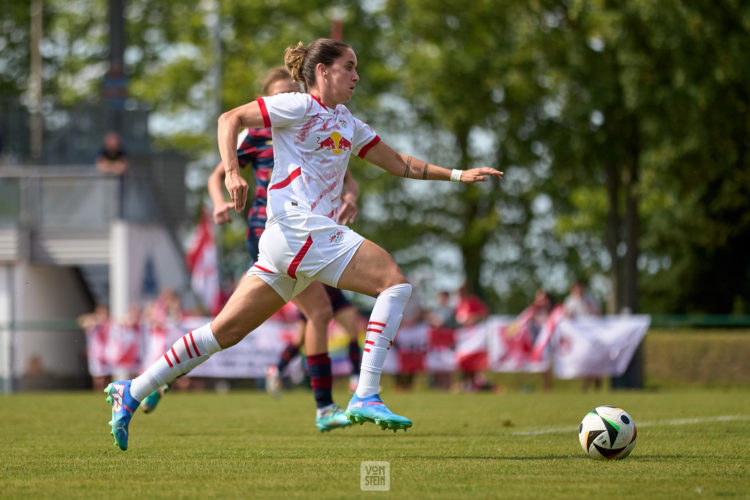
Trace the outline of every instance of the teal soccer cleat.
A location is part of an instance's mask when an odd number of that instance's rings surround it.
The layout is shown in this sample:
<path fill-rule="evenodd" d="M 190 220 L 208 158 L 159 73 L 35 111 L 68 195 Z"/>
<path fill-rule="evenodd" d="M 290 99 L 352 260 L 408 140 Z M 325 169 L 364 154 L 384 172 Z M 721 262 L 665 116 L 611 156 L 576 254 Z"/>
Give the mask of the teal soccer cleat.
<path fill-rule="evenodd" d="M 380 426 L 383 430 L 390 429 L 395 432 L 399 429 L 406 429 L 412 426 L 412 422 L 408 418 L 392 413 L 382 401 L 377 393 L 365 398 L 359 398 L 355 393 L 350 401 L 346 411 L 346 415 L 352 423 L 359 423 L 370 422 Z"/>
<path fill-rule="evenodd" d="M 112 405 L 112 418 L 109 423 L 112 428 L 111 433 L 115 440 L 114 444 L 124 451 L 128 448 L 128 426 L 133 414 L 136 410 L 140 403 L 130 395 L 130 390 L 131 380 L 110 383 L 104 391 L 107 396 L 106 401 Z"/>
<path fill-rule="evenodd" d="M 163 394 L 166 393 L 169 387 L 168 385 L 164 385 L 157 389 L 150 394 L 142 401 L 141 406 L 142 411 L 147 414 L 150 413 L 156 409 L 156 407 L 162 398 Z"/>
<path fill-rule="evenodd" d="M 345 414 L 344 409 L 334 404 L 320 417 L 316 418 L 316 426 L 320 432 L 328 432 L 334 429 L 346 427 L 352 425 L 349 419 Z"/>

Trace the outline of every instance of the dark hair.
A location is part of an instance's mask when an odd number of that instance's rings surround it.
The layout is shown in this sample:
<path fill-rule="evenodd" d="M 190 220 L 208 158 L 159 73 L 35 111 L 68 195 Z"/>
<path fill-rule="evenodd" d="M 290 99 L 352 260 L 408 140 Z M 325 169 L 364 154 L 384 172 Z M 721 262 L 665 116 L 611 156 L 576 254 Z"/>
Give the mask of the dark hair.
<path fill-rule="evenodd" d="M 279 66 L 280 67 L 275 67 L 269 70 L 263 81 L 263 96 L 268 95 L 269 89 L 275 82 L 284 80 L 288 80 L 293 81 L 292 76 L 286 68 Z"/>
<path fill-rule="evenodd" d="M 318 63 L 322 63 L 326 66 L 330 66 L 337 58 L 341 57 L 346 49 L 351 47 L 347 44 L 340 41 L 328 38 L 320 38 L 313 41 L 306 46 L 301 41 L 295 46 L 291 46 L 286 49 L 284 56 L 285 65 L 291 74 L 293 80 L 302 83 L 307 91 L 315 84 L 315 69 Z"/>

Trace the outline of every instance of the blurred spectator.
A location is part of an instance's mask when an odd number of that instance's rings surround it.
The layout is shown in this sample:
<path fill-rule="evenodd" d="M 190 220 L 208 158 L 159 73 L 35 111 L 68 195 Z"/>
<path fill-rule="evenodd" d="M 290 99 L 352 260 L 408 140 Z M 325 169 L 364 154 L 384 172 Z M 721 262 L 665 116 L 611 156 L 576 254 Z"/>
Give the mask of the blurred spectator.
<path fill-rule="evenodd" d="M 443 350 L 453 350 L 455 346 L 455 328 L 458 326 L 455 318 L 454 308 L 451 302 L 451 295 L 449 291 L 445 290 L 440 290 L 436 297 L 436 304 L 427 314 L 427 320 L 430 326 L 429 348 L 436 351 Z M 452 382 L 452 371 L 438 371 L 429 373 L 429 385 L 434 388 L 444 390 L 450 390 Z"/>
<path fill-rule="evenodd" d="M 459 326 L 464 327 L 474 326 L 483 321 L 489 316 L 489 309 L 480 298 L 472 293 L 468 283 L 464 283 L 457 291 L 458 296 L 458 300 L 455 311 L 455 319 Z M 483 372 L 476 369 L 476 364 L 473 359 L 464 359 L 459 363 L 462 373 L 463 385 L 463 389 L 470 392 L 479 391 L 493 391 L 496 389 L 495 385 L 488 380 Z"/>
<path fill-rule="evenodd" d="M 180 299 L 175 290 L 171 288 L 164 288 L 157 298 L 152 304 L 152 314 L 151 321 L 163 324 L 177 324 L 182 318 L 182 309 Z"/>
<path fill-rule="evenodd" d="M 489 313 L 488 307 L 483 303 L 481 299 L 472 293 L 467 283 L 465 283 L 457 290 L 458 296 L 458 301 L 455 310 L 455 320 L 461 326 L 472 326 L 482 321 L 488 317 Z"/>
<path fill-rule="evenodd" d="M 456 321 L 454 309 L 450 302 L 450 292 L 446 290 L 440 290 L 437 295 L 437 303 L 426 315 L 428 323 L 435 328 L 455 328 L 457 324 Z"/>
<path fill-rule="evenodd" d="M 529 332 L 531 336 L 532 347 L 548 318 L 553 308 L 553 301 L 549 294 L 543 289 L 538 289 L 535 295 L 535 299 L 532 305 L 536 310 L 529 324 Z M 550 366 L 542 375 L 543 391 L 549 391 L 552 387 L 552 356 L 548 351 L 546 354 L 550 359 Z M 552 344 L 548 343 L 544 350 L 549 350 Z"/>
<path fill-rule="evenodd" d="M 569 293 L 564 302 L 565 315 L 570 318 L 599 315 L 600 311 L 599 306 L 596 300 L 586 289 L 582 282 L 578 280 L 571 285 Z M 596 390 L 601 389 L 601 378 L 597 377 L 584 377 L 583 382 L 583 390 L 586 391 L 593 385 Z"/>
<path fill-rule="evenodd" d="M 117 207 L 117 215 L 124 218 L 125 196 L 126 189 L 124 175 L 127 170 L 128 166 L 127 156 L 125 151 L 122 147 L 119 135 L 115 131 L 111 131 L 106 134 L 103 147 L 98 151 L 96 159 L 96 167 L 102 174 L 118 176 L 117 185 L 118 194 Z"/>
<path fill-rule="evenodd" d="M 86 336 L 86 355 L 89 372 L 92 378 L 93 389 L 98 392 L 103 391 L 107 384 L 111 382 L 112 368 L 108 362 L 107 349 L 109 338 L 110 323 L 109 310 L 107 305 L 102 304 L 97 306 L 93 312 L 82 315 L 78 317 L 78 324 L 84 329 Z"/>
<path fill-rule="evenodd" d="M 592 295 L 588 293 L 581 281 L 576 281 L 571 287 L 569 293 L 564 302 L 565 311 L 568 317 L 573 318 L 584 316 L 599 315 L 600 313 L 599 305 Z"/>
<path fill-rule="evenodd" d="M 97 168 L 101 173 L 108 174 L 122 175 L 127 170 L 128 164 L 125 150 L 122 147 L 119 135 L 113 131 L 109 131 L 104 138 L 104 144 L 97 154 L 96 161 Z"/>
<path fill-rule="evenodd" d="M 530 332 L 532 337 L 532 343 L 535 341 L 538 335 L 547 319 L 552 308 L 552 300 L 548 293 L 543 289 L 538 289 L 535 294 L 535 298 L 533 304 L 532 304 L 535 309 L 535 312 L 529 325 Z"/>

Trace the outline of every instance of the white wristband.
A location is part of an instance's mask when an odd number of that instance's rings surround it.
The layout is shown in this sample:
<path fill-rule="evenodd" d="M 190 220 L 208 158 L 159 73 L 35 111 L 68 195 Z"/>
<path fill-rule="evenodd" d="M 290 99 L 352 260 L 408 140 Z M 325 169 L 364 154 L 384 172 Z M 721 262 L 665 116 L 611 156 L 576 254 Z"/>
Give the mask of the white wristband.
<path fill-rule="evenodd" d="M 461 182 L 461 180 L 462 170 L 454 169 L 451 171 L 450 180 L 452 182 Z"/>

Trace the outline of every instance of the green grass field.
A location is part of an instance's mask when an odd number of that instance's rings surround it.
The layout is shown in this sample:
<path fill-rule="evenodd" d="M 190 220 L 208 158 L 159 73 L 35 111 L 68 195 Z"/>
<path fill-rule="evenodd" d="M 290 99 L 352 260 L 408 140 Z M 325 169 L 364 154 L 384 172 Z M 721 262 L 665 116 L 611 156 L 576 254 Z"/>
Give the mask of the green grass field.
<path fill-rule="evenodd" d="M 750 398 L 745 390 L 687 390 L 650 392 L 586 393 L 563 389 L 552 393 L 450 394 L 422 391 L 405 394 L 384 393 L 384 399 L 393 409 L 414 419 L 415 426 L 406 433 L 385 432 L 370 424 L 321 434 L 313 426 L 312 394 L 303 390 L 289 392 L 277 401 L 257 392 L 205 393 L 170 393 L 153 415 L 137 413 L 131 425 L 130 450 L 123 452 L 114 447 L 108 432 L 109 408 L 102 395 L 86 393 L 32 393 L 0 397 L 0 441 L 3 445 L 0 472 L 1 498 L 35 497 L 181 498 L 196 497 L 239 498 L 537 498 L 701 498 L 750 496 Z M 639 426 L 637 446 L 629 458 L 616 462 L 597 462 L 585 456 L 578 443 L 577 428 L 586 411 L 601 404 L 615 404 L 628 410 Z M 390 462 L 390 492 L 360 491 L 360 464 L 363 460 Z M 343 404 L 347 396 L 339 391 L 336 399 Z"/>

